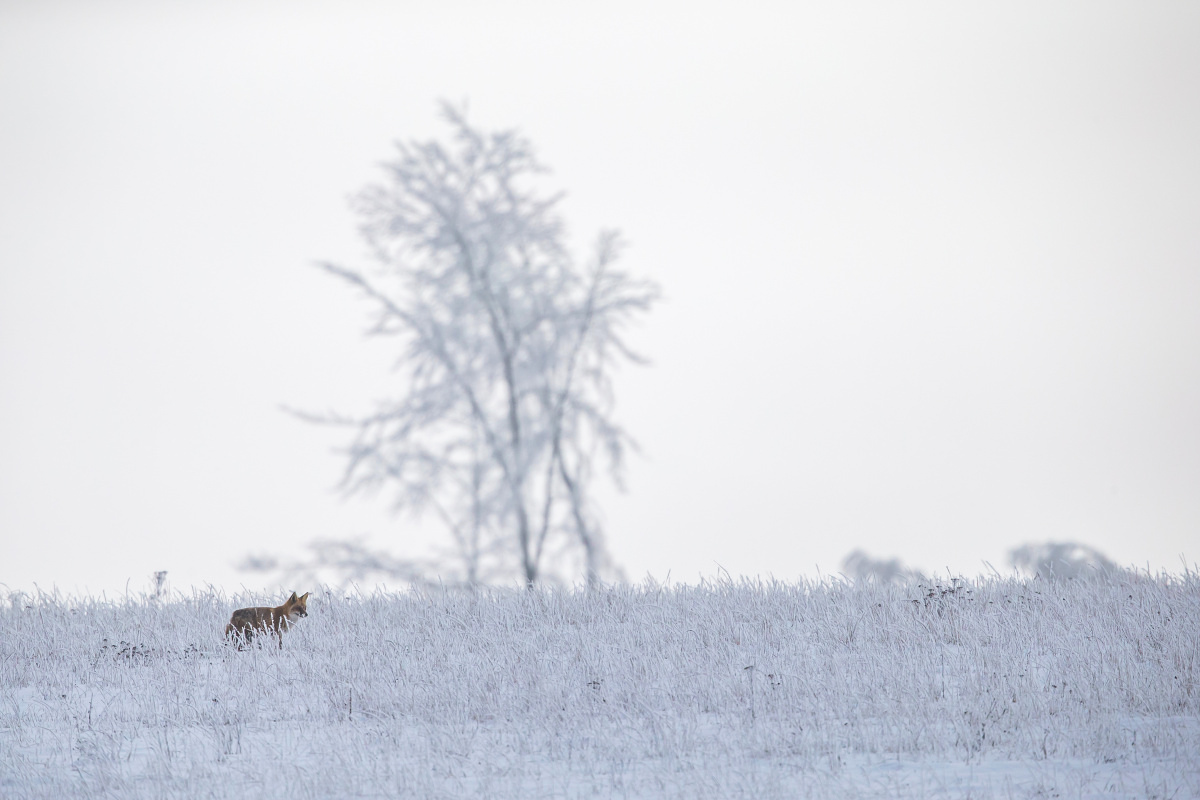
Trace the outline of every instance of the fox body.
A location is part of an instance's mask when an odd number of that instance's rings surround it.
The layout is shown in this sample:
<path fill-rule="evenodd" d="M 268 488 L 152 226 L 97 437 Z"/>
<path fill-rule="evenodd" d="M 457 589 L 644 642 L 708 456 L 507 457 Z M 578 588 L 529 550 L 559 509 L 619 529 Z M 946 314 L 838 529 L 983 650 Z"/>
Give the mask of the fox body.
<path fill-rule="evenodd" d="M 231 619 L 225 630 L 226 637 L 236 640 L 239 636 L 247 643 L 251 642 L 255 634 L 266 634 L 275 635 L 282 649 L 282 632 L 300 619 L 307 616 L 306 602 L 310 592 L 298 597 L 295 591 L 282 605 L 275 607 L 255 607 L 239 609 L 233 612 Z"/>

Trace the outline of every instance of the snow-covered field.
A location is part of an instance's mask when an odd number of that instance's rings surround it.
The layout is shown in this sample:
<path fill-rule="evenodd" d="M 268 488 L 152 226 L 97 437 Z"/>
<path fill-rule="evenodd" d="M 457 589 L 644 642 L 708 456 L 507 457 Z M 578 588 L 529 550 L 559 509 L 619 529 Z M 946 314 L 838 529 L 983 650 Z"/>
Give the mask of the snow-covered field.
<path fill-rule="evenodd" d="M 278 599 L 197 593 L 164 601 L 11 596 L 0 612 L 0 798 L 674 797 L 1185 798 L 1200 796 L 1200 577 L 1186 576 L 1129 576 L 1083 581 L 994 579 L 926 586 L 855 584 L 836 580 L 794 583 L 710 583 L 697 587 L 638 586 L 583 592 L 533 591 L 414 593 L 345 597 L 314 591 L 307 618 L 285 636 L 284 649 L 223 647 L 222 628 L 234 608 Z"/>

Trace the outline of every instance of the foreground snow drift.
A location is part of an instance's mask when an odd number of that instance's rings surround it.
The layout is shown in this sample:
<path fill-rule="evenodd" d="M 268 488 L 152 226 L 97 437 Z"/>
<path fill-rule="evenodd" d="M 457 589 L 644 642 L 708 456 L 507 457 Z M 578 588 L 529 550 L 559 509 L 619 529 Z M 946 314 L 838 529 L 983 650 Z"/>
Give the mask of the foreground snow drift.
<path fill-rule="evenodd" d="M 232 608 L 279 599 L 201 594 L 168 602 L 15 597 L 0 612 L 0 796 L 7 798 L 116 797 L 675 797 L 1189 797 L 1200 793 L 1200 579 L 1193 575 L 1054 582 L 1006 580 L 905 587 L 823 582 L 616 588 L 583 593 L 541 591 L 381 595 L 347 598 L 314 591 L 307 618 L 285 635 L 283 648 L 229 649 L 220 637 Z"/>

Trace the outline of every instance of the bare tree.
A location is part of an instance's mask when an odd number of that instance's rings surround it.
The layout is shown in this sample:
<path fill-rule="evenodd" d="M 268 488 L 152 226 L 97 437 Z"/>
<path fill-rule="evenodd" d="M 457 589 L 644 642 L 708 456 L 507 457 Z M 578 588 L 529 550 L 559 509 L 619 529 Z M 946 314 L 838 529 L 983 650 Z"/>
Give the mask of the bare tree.
<path fill-rule="evenodd" d="M 280 558 L 268 555 L 248 555 L 236 566 L 243 571 L 275 574 L 281 586 L 328 586 L 339 593 L 364 582 L 396 582 L 423 588 L 432 588 L 438 585 L 425 574 L 430 565 L 409 559 L 398 558 L 387 552 L 373 548 L 361 539 L 340 540 L 328 539 L 317 539 L 307 544 L 308 555 L 303 558 Z"/>
<path fill-rule="evenodd" d="M 354 204 L 375 260 L 370 273 L 324 262 L 321 267 L 356 288 L 373 306 L 371 335 L 395 338 L 403 351 L 396 367 L 407 374 L 407 393 L 360 417 L 301 415 L 310 420 L 355 429 L 341 486 L 349 494 L 390 486 L 397 508 L 433 512 L 449 531 L 463 579 L 471 585 L 518 576 L 528 586 L 543 578 L 552 554 L 578 553 L 589 585 L 610 573 L 611 565 L 589 491 L 600 456 L 618 484 L 625 453 L 633 441 L 612 418 L 611 369 L 621 361 L 643 361 L 624 341 L 624 328 L 659 298 L 656 284 L 635 280 L 614 267 L 622 246 L 617 232 L 602 232 L 587 263 L 578 266 L 564 244 L 564 228 L 556 210 L 561 195 L 539 195 L 536 178 L 544 172 L 526 139 L 511 131 L 486 134 L 470 126 L 461 111 L 444 104 L 442 114 L 454 131 L 450 148 L 436 141 L 399 144 L 397 157 L 385 165 L 387 181 L 363 190 Z"/>

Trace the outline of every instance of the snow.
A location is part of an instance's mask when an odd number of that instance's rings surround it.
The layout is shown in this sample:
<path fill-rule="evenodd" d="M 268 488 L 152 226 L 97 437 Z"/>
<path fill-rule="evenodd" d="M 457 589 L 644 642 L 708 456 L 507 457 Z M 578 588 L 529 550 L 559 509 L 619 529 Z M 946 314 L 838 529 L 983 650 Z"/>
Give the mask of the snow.
<path fill-rule="evenodd" d="M 279 599 L 200 592 L 166 601 L 14 596 L 0 611 L 0 798 L 118 797 L 597 797 L 1178 798 L 1200 796 L 1200 581 L 1194 576 L 1123 576 L 1099 580 L 1035 581 L 997 578 L 939 586 L 821 582 L 618 586 L 591 591 L 498 591 L 341 595 L 313 592 L 308 617 L 285 635 L 284 648 L 229 649 L 220 639 L 233 608 Z"/>

